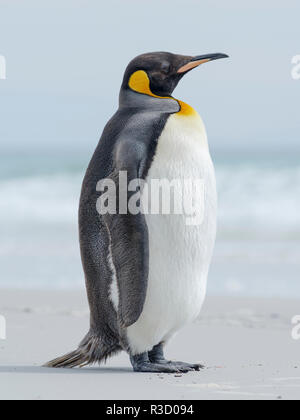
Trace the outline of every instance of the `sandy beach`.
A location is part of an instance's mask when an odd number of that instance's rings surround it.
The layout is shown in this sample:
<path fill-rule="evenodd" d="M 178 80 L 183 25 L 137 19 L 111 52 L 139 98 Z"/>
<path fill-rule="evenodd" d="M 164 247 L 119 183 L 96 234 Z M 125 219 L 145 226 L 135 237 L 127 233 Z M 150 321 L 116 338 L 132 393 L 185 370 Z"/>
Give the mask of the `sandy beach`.
<path fill-rule="evenodd" d="M 169 358 L 186 361 L 203 362 L 206 368 L 200 372 L 190 373 L 186 375 L 134 373 L 131 368 L 128 357 L 125 353 L 112 359 L 104 366 L 72 370 L 54 370 L 42 368 L 42 364 L 52 358 L 75 348 L 88 329 L 88 310 L 84 291 L 44 291 L 0 290 L 0 314 L 6 317 L 7 325 L 7 339 L 0 342 L 0 400 L 28 399 L 33 400 L 43 399 L 174 399 L 178 400 L 193 399 L 300 399 L 300 341 L 293 340 L 291 334 L 292 329 L 291 318 L 300 312 L 299 303 L 295 300 L 208 297 L 200 319 L 180 332 L 169 344 L 166 351 Z"/>

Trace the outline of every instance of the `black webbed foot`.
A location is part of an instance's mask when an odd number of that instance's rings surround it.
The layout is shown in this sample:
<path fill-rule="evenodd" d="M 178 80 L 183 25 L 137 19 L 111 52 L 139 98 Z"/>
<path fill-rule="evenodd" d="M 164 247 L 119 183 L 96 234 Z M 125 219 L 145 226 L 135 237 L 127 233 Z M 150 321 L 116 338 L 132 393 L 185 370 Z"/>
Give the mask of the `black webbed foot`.
<path fill-rule="evenodd" d="M 151 362 L 157 364 L 163 365 L 167 365 L 172 368 L 177 369 L 181 372 L 195 371 L 199 371 L 204 368 L 204 366 L 200 364 L 193 364 L 184 362 L 176 361 L 170 361 L 165 359 L 163 351 L 163 343 L 161 343 L 156 346 L 149 352 L 148 353 L 148 357 L 150 361 Z"/>
<path fill-rule="evenodd" d="M 143 353 L 143 354 L 132 356 L 130 356 L 131 363 L 135 372 L 141 372 L 164 373 L 171 373 L 188 372 L 188 369 L 185 367 L 176 366 L 172 364 L 166 363 L 154 363 L 149 360 L 148 353 Z"/>

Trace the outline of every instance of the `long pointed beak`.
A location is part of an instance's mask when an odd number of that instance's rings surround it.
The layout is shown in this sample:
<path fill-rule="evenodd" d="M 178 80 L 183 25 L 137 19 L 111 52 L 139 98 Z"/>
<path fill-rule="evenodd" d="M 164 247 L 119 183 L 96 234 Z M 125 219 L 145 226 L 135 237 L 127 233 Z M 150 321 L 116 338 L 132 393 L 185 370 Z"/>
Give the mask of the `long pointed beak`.
<path fill-rule="evenodd" d="M 176 72 L 179 73 L 185 73 L 202 64 L 212 61 L 224 58 L 229 58 L 229 56 L 225 54 L 220 53 L 216 53 L 214 54 L 210 54 L 197 56 L 195 57 L 190 61 L 186 64 L 179 68 L 180 69 Z"/>

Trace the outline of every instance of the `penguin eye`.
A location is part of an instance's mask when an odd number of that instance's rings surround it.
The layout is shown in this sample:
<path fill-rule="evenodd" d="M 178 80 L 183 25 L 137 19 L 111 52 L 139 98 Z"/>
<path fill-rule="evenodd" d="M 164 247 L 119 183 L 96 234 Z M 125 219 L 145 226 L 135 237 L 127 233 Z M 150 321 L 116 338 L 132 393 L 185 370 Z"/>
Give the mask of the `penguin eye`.
<path fill-rule="evenodd" d="M 161 65 L 161 72 L 165 74 L 168 74 L 170 71 L 170 63 L 166 62 L 163 62 Z"/>

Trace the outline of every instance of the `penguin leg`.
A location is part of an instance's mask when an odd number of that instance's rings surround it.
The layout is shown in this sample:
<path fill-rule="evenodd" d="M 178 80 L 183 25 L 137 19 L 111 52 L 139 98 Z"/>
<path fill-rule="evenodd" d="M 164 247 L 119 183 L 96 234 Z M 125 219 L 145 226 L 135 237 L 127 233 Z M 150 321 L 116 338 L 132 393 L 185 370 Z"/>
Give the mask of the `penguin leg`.
<path fill-rule="evenodd" d="M 166 360 L 164 356 L 163 345 L 165 343 L 161 343 L 157 345 L 152 349 L 152 350 L 148 352 L 148 357 L 151 363 L 165 365 L 175 368 L 180 369 L 178 370 L 182 372 L 193 371 L 199 371 L 199 370 L 204 368 L 204 366 L 200 364 L 192 364 L 184 362 Z"/>
<path fill-rule="evenodd" d="M 166 363 L 165 364 L 161 363 L 154 363 L 149 360 L 149 357 L 147 352 L 137 355 L 130 355 L 130 360 L 132 365 L 135 372 L 141 372 L 164 373 L 173 373 L 186 372 L 190 369 Z"/>

